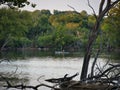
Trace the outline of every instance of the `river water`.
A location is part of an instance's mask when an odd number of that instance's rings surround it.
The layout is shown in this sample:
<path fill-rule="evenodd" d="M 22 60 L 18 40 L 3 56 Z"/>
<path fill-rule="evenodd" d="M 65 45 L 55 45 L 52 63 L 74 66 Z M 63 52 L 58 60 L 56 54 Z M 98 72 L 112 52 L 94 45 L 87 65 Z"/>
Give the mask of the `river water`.
<path fill-rule="evenodd" d="M 80 74 L 81 72 L 83 60 L 83 57 L 69 57 L 71 56 L 65 57 L 66 56 L 58 57 L 54 57 L 50 55 L 46 55 L 48 56 L 37 57 L 35 56 L 20 58 L 12 59 L 9 61 L 4 61 L 0 63 L 0 74 L 8 75 L 8 77 L 14 77 L 14 76 L 20 79 L 20 82 L 18 83 L 25 83 L 27 85 L 36 85 L 42 83 L 49 84 L 47 85 L 52 85 L 52 84 L 45 81 L 45 79 L 56 78 L 62 77 L 66 74 L 70 74 L 68 75 L 70 76 L 78 72 Z M 101 68 L 107 61 L 107 59 L 103 58 L 98 58 L 98 65 L 101 65 Z M 51 89 L 44 87 L 40 87 L 40 89 L 38 90 L 51 90 Z M 90 72 L 91 65 L 93 61 L 93 57 L 90 62 L 89 69 Z M 79 80 L 80 76 L 80 75 L 76 77 L 75 80 Z M 12 90 L 17 90 L 15 89 L 9 89 Z M 3 59 L 2 57 L 1 60 Z"/>

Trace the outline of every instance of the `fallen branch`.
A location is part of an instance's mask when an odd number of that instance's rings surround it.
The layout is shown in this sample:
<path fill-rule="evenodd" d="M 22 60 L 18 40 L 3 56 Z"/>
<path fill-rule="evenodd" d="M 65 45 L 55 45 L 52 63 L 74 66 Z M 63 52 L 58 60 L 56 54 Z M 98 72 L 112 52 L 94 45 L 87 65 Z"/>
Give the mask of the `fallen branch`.
<path fill-rule="evenodd" d="M 72 79 L 78 75 L 80 74 L 77 73 L 72 76 L 68 77 L 66 76 L 69 74 L 67 74 L 62 78 L 55 78 L 44 80 L 52 83 L 62 83 L 67 81 L 71 81 Z"/>
<path fill-rule="evenodd" d="M 56 87 L 45 84 L 41 83 L 43 84 L 39 84 L 35 86 L 29 85 L 28 86 L 23 84 L 16 85 L 12 85 L 10 81 L 8 80 L 6 79 L 8 78 L 3 77 L 5 76 L 0 75 L 1 78 L 5 81 L 7 85 L 2 86 L 8 88 L 13 88 L 22 89 L 20 90 L 25 89 L 29 89 L 38 90 L 39 87 L 43 86 L 56 90 L 61 90 L 58 88 L 54 88 Z"/>
<path fill-rule="evenodd" d="M 3 87 L 11 88 L 24 89 L 29 89 L 38 90 L 39 87 L 44 86 L 52 89 L 59 90 L 61 89 L 58 88 L 54 88 L 56 87 L 45 84 L 39 84 L 35 86 L 27 86 L 22 84 L 20 85 L 11 85 L 10 83 L 6 85 Z"/>

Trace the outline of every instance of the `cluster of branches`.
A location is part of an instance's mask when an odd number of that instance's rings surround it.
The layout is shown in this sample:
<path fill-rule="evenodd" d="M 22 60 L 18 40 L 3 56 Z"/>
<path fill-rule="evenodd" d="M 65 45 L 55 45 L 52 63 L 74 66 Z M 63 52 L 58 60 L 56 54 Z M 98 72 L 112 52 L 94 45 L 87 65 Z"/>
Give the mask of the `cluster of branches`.
<path fill-rule="evenodd" d="M 30 5 L 30 2 L 27 0 L 0 0 L 0 5 L 5 5 L 13 9 L 17 7 L 20 8 L 27 6 L 25 5 Z M 32 3 L 31 6 L 34 7 L 37 5 Z"/>
<path fill-rule="evenodd" d="M 12 85 L 12 83 L 5 77 L 1 75 L 0 76 L 6 83 L 6 85 L 2 86 L 8 89 L 10 88 L 14 88 L 22 90 L 25 89 L 30 89 L 37 90 L 42 86 L 43 86 L 56 90 L 62 90 L 58 87 L 56 86 L 60 86 L 66 83 L 66 82 L 70 82 L 72 79 L 78 75 L 78 73 L 74 74 L 73 76 L 67 77 L 68 74 L 67 73 L 64 77 L 60 78 L 55 78 L 44 80 L 49 82 L 52 83 L 56 83 L 56 84 L 52 86 L 42 83 L 39 84 L 35 86 L 31 85 L 26 85 L 22 83 L 23 84 L 16 85 Z"/>
<path fill-rule="evenodd" d="M 80 79 L 83 80 L 87 78 L 88 70 L 88 68 L 92 52 L 93 48 L 93 45 L 97 38 L 100 32 L 100 28 L 101 22 L 104 16 L 108 13 L 110 9 L 116 5 L 120 0 L 114 0 L 116 1 L 108 0 L 100 0 L 99 9 L 98 15 L 96 14 L 94 9 L 93 8 L 90 4 L 90 1 L 88 0 L 88 4 L 89 6 L 93 11 L 96 21 L 94 24 L 90 34 L 86 48 L 86 52 L 85 52 L 83 65 Z"/>
<path fill-rule="evenodd" d="M 83 82 L 86 82 L 86 84 L 94 84 L 98 83 L 102 85 L 105 84 L 107 85 L 107 89 L 108 88 L 112 86 L 112 89 L 111 90 L 114 88 L 119 89 L 120 87 L 120 64 L 110 64 L 108 61 L 106 64 L 102 66 L 102 67 L 97 64 L 95 66 L 93 72 L 95 73 L 91 74 L 91 73 L 87 76 L 89 77 L 85 79 L 87 80 L 81 81 L 83 80 L 79 81 L 73 81 L 73 78 L 77 76 L 78 74 L 79 73 L 73 74 L 75 75 L 69 77 L 66 75 L 68 75 L 67 73 L 64 77 L 60 78 L 55 78 L 45 80 L 51 83 L 55 83 L 56 84 L 52 86 L 45 84 L 41 83 L 35 86 L 22 84 L 16 85 L 12 85 L 10 81 L 5 77 L 1 75 L 1 78 L 6 82 L 6 86 L 5 84 L 4 87 L 9 88 L 13 88 L 22 89 L 20 90 L 25 89 L 29 89 L 38 90 L 38 87 L 39 89 L 42 85 L 43 86 L 54 89 L 55 90 L 62 90 L 56 86 L 58 86 L 63 88 L 67 88 L 69 90 L 69 88 L 71 88 L 77 85 L 82 85 Z"/>
<path fill-rule="evenodd" d="M 38 90 L 39 87 L 43 86 L 56 90 L 60 90 L 60 89 L 53 86 L 52 86 L 45 84 L 41 83 L 43 84 L 39 84 L 35 86 L 31 85 L 27 85 L 21 84 L 17 85 L 13 85 L 7 80 L 3 77 L 2 78 L 6 81 L 7 85 L 2 86 L 8 88 L 6 89 L 12 88 L 21 89 L 19 90 L 28 89 Z"/>
<path fill-rule="evenodd" d="M 94 8 L 90 5 L 90 1 L 88 0 L 88 4 L 89 6 L 93 11 L 94 15 L 96 19 L 96 21 L 94 25 L 90 35 L 89 38 L 88 43 L 86 49 L 86 53 L 85 53 L 83 66 L 82 68 L 81 81 L 88 82 L 92 83 L 91 82 L 95 83 L 97 82 L 101 84 L 105 84 L 105 83 L 109 86 L 113 85 L 111 86 L 114 88 L 118 88 L 118 89 L 120 88 L 119 83 L 120 85 L 119 79 L 120 81 L 120 64 L 114 65 L 115 64 L 110 64 L 107 62 L 102 68 L 97 65 L 97 59 L 102 48 L 101 45 L 97 52 L 91 68 L 91 72 L 88 76 L 87 78 L 87 76 L 89 63 L 91 56 L 93 45 L 93 44 L 97 38 L 100 33 L 100 28 L 101 22 L 103 18 L 107 13 L 108 15 L 109 10 L 117 4 L 120 0 L 114 0 L 116 1 L 108 0 L 101 0 L 99 5 L 99 9 L 98 16 L 95 12 Z"/>
<path fill-rule="evenodd" d="M 90 84 L 93 85 L 91 84 L 95 85 L 96 83 L 102 85 L 106 84 L 107 86 L 106 85 L 106 90 L 108 90 L 107 88 L 111 87 L 111 89 L 110 90 L 116 89 L 120 89 L 120 64 L 110 64 L 107 62 L 103 67 L 102 65 L 102 69 L 100 66 L 96 64 L 96 66 L 94 70 L 94 74 L 91 75 L 91 72 L 88 76 L 85 81 L 73 81 L 73 78 L 79 75 L 78 74 L 78 73 L 75 74 L 71 76 L 66 76 L 69 74 L 65 74 L 65 76 L 61 78 L 55 78 L 44 80 L 50 82 L 50 83 L 54 83 L 56 84 L 52 86 L 42 83 L 41 83 L 35 86 L 31 85 L 26 85 L 22 83 L 23 84 L 16 85 L 12 85 L 12 83 L 5 77 L 1 75 L 0 76 L 6 83 L 6 85 L 2 86 L 8 88 L 8 89 L 10 88 L 14 88 L 22 90 L 25 89 L 30 89 L 37 90 L 42 86 L 43 86 L 56 90 L 62 90 L 64 88 L 68 90 L 71 88 L 75 88 L 73 87 L 77 85 L 79 86 L 83 85 L 83 82 L 86 82 L 86 84 Z"/>
<path fill-rule="evenodd" d="M 102 68 L 96 64 L 96 69 L 95 67 L 94 75 L 92 74 L 93 75 L 89 74 L 88 77 L 87 79 L 86 77 L 86 81 L 88 81 L 90 83 L 94 83 L 99 82 L 101 84 L 106 84 L 113 87 L 114 88 L 118 88 L 119 90 L 120 86 L 120 64 L 114 64 L 116 65 L 107 63 L 103 66 L 102 67 Z"/>
<path fill-rule="evenodd" d="M 18 68 L 16 65 L 16 70 L 14 72 L 3 74 L 0 73 L 0 79 L 2 82 L 6 82 L 1 84 L 4 84 L 1 86 L 7 89 L 13 88 L 22 90 L 25 89 L 29 89 L 38 90 L 38 88 L 44 86 L 55 90 L 59 90 L 61 89 L 54 87 L 56 86 L 52 86 L 42 83 L 39 84 L 34 86 L 32 85 L 25 85 L 25 83 L 21 82 L 22 83 L 17 85 L 15 84 L 16 85 L 12 84 L 11 79 L 12 79 L 11 75 L 12 76 L 15 78 L 17 70 L 18 70 Z M 11 61 L 9 59 L 5 58 L 0 60 L 0 64 L 4 62 L 11 63 Z M 40 79 L 40 78 L 39 77 L 39 79 Z M 19 80 L 19 79 L 18 78 L 18 80 Z M 38 79 L 38 81 L 39 81 L 39 80 Z"/>

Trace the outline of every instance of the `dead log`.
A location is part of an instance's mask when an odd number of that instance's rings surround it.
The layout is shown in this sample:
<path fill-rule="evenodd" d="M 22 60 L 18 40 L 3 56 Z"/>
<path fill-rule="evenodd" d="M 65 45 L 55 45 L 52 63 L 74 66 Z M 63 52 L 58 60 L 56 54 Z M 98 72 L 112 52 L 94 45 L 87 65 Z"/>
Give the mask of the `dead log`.
<path fill-rule="evenodd" d="M 62 78 L 57 78 L 47 79 L 44 81 L 47 81 L 53 83 L 60 83 L 68 81 L 70 81 L 75 77 L 80 74 L 78 73 L 75 74 L 69 77 L 66 76 L 69 74 L 64 74 L 66 75 Z"/>

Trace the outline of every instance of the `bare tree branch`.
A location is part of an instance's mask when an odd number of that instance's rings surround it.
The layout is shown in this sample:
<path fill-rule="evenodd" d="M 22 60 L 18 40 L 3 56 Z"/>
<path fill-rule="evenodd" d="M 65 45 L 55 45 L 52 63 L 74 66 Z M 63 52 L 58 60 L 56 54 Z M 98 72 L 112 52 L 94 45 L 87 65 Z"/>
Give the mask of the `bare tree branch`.
<path fill-rule="evenodd" d="M 100 6 L 98 7 L 100 7 L 99 10 L 99 14 L 102 12 L 104 3 L 105 3 L 105 0 L 101 0 Z"/>
<path fill-rule="evenodd" d="M 73 7 L 69 5 L 66 5 L 69 7 L 73 9 L 76 13 L 81 14 L 77 12 L 77 10 Z"/>
<path fill-rule="evenodd" d="M 58 88 L 54 88 L 56 87 L 45 84 L 39 84 L 35 86 L 29 85 L 27 86 L 22 84 L 18 85 L 11 85 L 11 84 L 7 79 L 6 81 L 7 85 L 4 85 L 4 87 L 11 88 L 24 89 L 29 89 L 38 90 L 39 87 L 44 86 L 52 89 L 59 90 L 61 89 Z"/>
<path fill-rule="evenodd" d="M 10 62 L 10 60 L 6 58 L 4 58 L 0 60 L 0 63 L 5 62 Z"/>
<path fill-rule="evenodd" d="M 90 4 L 90 2 L 91 1 L 87 0 L 88 1 L 88 5 L 92 10 L 96 19 L 97 19 L 97 17 L 96 13 L 94 9 Z"/>
<path fill-rule="evenodd" d="M 97 53 L 93 62 L 91 70 L 91 76 L 95 75 L 94 74 L 93 71 L 94 73 L 94 68 L 99 54 L 100 53 L 100 49 L 98 49 Z"/>
<path fill-rule="evenodd" d="M 88 4 L 90 8 L 91 7 L 93 11 L 93 12 L 95 15 L 96 21 L 94 25 L 90 36 L 89 37 L 88 43 L 86 48 L 86 52 L 85 52 L 83 65 L 80 79 L 83 80 L 85 80 L 87 77 L 89 62 L 90 60 L 93 47 L 92 47 L 94 43 L 98 36 L 99 32 L 99 30 L 101 23 L 102 20 L 105 15 L 106 13 L 107 15 L 107 13 L 113 6 L 117 4 L 120 0 L 116 0 L 112 2 L 111 0 L 107 1 L 107 3 L 104 7 L 104 4 L 102 0 L 101 0 L 100 11 L 100 12 L 97 16 L 93 8 L 90 4 L 89 0 L 88 0 Z M 104 9 L 102 8 L 105 7 Z"/>
<path fill-rule="evenodd" d="M 107 3 L 105 7 L 101 12 L 100 14 L 99 12 L 99 16 L 98 20 L 100 20 L 100 22 L 102 18 L 112 7 L 120 1 L 120 0 L 117 0 L 113 2 L 111 0 L 107 0 Z"/>

